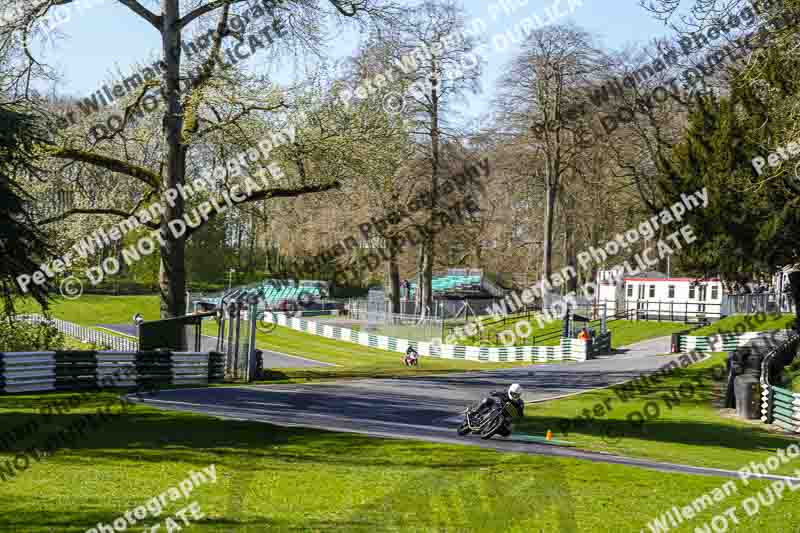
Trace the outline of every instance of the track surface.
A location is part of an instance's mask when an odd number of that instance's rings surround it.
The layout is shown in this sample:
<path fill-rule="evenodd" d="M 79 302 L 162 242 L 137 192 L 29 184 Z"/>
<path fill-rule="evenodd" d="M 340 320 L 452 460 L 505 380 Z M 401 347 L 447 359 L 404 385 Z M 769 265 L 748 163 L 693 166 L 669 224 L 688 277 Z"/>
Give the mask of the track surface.
<path fill-rule="evenodd" d="M 583 459 L 642 467 L 668 472 L 735 477 L 737 472 L 643 460 L 519 440 L 495 438 L 485 441 L 475 437 L 458 437 L 455 432 L 462 410 L 491 391 L 505 388 L 512 382 L 521 383 L 525 391 L 524 398 L 528 403 L 585 391 L 626 381 L 657 368 L 678 357 L 649 355 L 668 352 L 669 337 L 637 344 L 616 355 L 583 363 L 538 365 L 520 368 L 406 379 L 371 379 L 309 385 L 282 385 L 243 386 L 162 391 L 153 397 L 145 397 L 143 401 L 155 407 L 209 414 L 222 417 L 267 422 L 284 426 L 299 426 L 380 436 L 483 446 L 500 450 Z M 763 476 L 772 479 L 788 479 L 781 476 Z"/>
<path fill-rule="evenodd" d="M 294 356 L 260 348 L 263 353 L 264 368 L 293 368 L 322 367 L 337 366 L 332 364 L 318 361 L 302 357 Z M 118 333 L 131 337 L 138 338 L 138 330 L 137 326 L 130 324 L 102 324 L 97 326 Z M 217 341 L 216 337 L 201 335 L 201 351 L 216 351 Z"/>

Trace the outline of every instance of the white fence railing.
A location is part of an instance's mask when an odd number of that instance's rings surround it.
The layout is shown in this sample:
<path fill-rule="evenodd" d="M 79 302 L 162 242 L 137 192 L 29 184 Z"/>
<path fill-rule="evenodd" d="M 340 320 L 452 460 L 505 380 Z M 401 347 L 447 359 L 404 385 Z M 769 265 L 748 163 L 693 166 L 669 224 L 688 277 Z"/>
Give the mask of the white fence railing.
<path fill-rule="evenodd" d="M 302 332 L 394 352 L 404 353 L 409 346 L 414 347 L 420 355 L 437 358 L 486 362 L 516 362 L 584 361 L 589 358 L 589 345 L 584 341 L 562 337 L 558 346 L 516 346 L 506 347 L 466 346 L 442 344 L 435 342 L 421 342 L 391 336 L 377 335 L 315 321 L 289 317 L 283 314 L 265 313 L 264 320 Z"/>
<path fill-rule="evenodd" d="M 112 334 L 99 331 L 60 319 L 54 318 L 49 319 L 40 315 L 34 314 L 28 315 L 21 315 L 15 318 L 29 322 L 34 324 L 45 323 L 51 324 L 61 332 L 77 339 L 82 342 L 96 345 L 119 351 L 131 351 L 136 352 L 139 347 L 138 341 L 133 339 L 117 336 Z"/>

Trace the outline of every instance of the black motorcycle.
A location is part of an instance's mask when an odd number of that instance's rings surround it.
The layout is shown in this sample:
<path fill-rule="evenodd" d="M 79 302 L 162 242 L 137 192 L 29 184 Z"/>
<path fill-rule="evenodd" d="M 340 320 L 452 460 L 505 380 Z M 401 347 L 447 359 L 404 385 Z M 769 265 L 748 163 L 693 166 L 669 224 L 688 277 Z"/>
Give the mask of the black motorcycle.
<path fill-rule="evenodd" d="M 497 434 L 508 437 L 511 433 L 512 421 L 516 416 L 514 405 L 509 402 L 503 403 L 496 401 L 485 413 L 480 413 L 480 404 L 472 407 L 465 410 L 465 419 L 457 430 L 458 435 L 463 436 L 473 432 L 480 435 L 482 439 L 488 439 Z"/>

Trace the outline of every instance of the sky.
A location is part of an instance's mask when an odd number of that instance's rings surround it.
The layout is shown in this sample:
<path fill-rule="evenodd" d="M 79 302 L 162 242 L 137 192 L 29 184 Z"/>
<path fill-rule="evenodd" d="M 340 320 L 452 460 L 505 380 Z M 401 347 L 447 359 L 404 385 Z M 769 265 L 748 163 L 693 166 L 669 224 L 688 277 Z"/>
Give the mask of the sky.
<path fill-rule="evenodd" d="M 480 95 L 467 95 L 460 108 L 463 118 L 468 119 L 490 111 L 495 83 L 517 48 L 513 42 L 506 45 L 500 35 L 509 30 L 513 31 L 523 18 L 535 15 L 547 21 L 547 12 L 557 3 L 556 12 L 564 15 L 557 18 L 556 23 L 574 23 L 597 36 L 601 45 L 614 49 L 632 46 L 644 47 L 652 38 L 669 35 L 669 30 L 633 0 L 504 0 L 519 6 L 509 14 L 499 5 L 501 0 L 462 0 L 468 19 L 480 18 L 487 27 L 485 37 L 489 45 Z M 78 0 L 77 5 L 68 11 L 69 16 L 59 27 L 65 36 L 42 50 L 47 63 L 58 67 L 64 80 L 55 87 L 59 93 L 86 98 L 109 79 L 113 71 L 131 72 L 136 62 L 153 61 L 160 44 L 157 31 L 115 0 Z M 332 38 L 326 49 L 332 60 L 345 59 L 358 47 L 358 33 L 349 31 Z M 295 67 L 287 63 L 273 70 L 277 80 L 288 81 L 297 74 Z M 247 63 L 255 68 L 261 68 L 267 54 L 255 54 Z M 142 2 L 152 8 L 158 2 Z"/>

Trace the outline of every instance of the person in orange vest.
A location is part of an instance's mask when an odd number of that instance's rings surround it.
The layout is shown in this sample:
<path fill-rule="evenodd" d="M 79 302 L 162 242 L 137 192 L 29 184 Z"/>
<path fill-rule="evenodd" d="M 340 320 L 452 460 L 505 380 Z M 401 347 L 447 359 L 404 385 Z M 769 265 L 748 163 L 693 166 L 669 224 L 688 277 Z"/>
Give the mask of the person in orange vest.
<path fill-rule="evenodd" d="M 578 335 L 578 340 L 587 341 L 588 341 L 590 337 L 585 327 L 584 328 L 583 327 Z"/>

